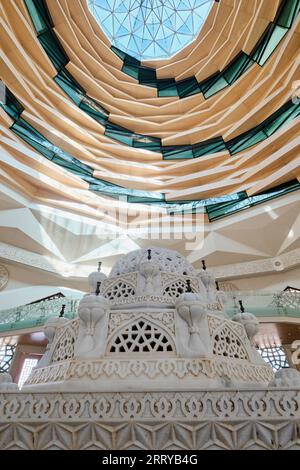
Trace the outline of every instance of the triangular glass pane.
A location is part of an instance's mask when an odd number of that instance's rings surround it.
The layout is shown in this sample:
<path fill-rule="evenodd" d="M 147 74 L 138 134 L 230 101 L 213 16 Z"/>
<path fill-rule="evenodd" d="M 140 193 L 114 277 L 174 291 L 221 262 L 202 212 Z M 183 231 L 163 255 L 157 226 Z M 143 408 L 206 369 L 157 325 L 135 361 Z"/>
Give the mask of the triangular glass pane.
<path fill-rule="evenodd" d="M 198 34 L 215 0 L 110 0 L 87 0 L 90 10 L 113 45 L 139 60 L 166 58 L 172 56 L 192 41 Z"/>

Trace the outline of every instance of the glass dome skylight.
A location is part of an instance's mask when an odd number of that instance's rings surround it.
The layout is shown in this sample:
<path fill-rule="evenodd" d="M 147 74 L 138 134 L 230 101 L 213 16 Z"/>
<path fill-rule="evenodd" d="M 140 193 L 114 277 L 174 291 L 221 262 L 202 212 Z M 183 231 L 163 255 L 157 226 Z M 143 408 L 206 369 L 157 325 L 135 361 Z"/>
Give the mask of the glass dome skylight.
<path fill-rule="evenodd" d="M 168 58 L 183 48 L 195 39 L 208 16 L 214 0 L 88 0 L 89 8 L 112 44 L 128 54 L 140 60 Z"/>

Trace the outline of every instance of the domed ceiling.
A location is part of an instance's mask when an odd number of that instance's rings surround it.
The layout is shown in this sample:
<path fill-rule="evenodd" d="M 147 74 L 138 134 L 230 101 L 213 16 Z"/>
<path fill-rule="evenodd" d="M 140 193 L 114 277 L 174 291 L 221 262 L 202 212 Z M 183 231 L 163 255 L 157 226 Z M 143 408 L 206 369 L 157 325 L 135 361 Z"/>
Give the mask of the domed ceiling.
<path fill-rule="evenodd" d="M 169 58 L 195 39 L 208 15 L 214 0 L 96 0 L 88 0 L 89 8 L 113 45 L 125 52 L 140 60 Z"/>
<path fill-rule="evenodd" d="M 71 225 L 76 217 L 88 217 L 103 224 L 110 234 L 119 223 L 120 215 L 131 213 L 122 229 L 132 241 L 136 236 L 134 211 L 140 211 L 140 224 L 147 223 L 149 208 L 160 218 L 179 217 L 190 222 L 194 216 L 209 232 L 217 226 L 233 224 L 236 215 L 245 220 L 249 211 L 269 215 L 273 202 L 286 207 L 285 198 L 299 198 L 299 154 L 300 106 L 296 91 L 299 76 L 300 0 L 224 0 L 209 2 L 184 1 L 112 2 L 77 0 L 17 0 L 0 4 L 1 24 L 0 40 L 3 47 L 3 59 L 0 77 L 6 89 L 0 114 L 2 210 L 15 210 L 25 206 L 34 213 L 44 245 L 57 256 L 70 259 L 91 259 L 87 252 L 95 250 L 99 240 L 81 247 L 82 253 L 69 253 L 69 241 L 58 249 L 49 243 L 57 236 L 56 225 L 82 236 L 85 228 Z M 231 237 L 210 242 L 205 248 L 214 263 L 225 263 L 233 253 L 244 253 L 242 261 L 257 257 L 277 256 L 279 249 L 288 250 L 282 240 L 269 250 L 248 239 L 245 247 L 248 223 L 243 236 L 241 226 L 235 233 L 235 247 L 227 243 Z M 124 6 L 131 11 L 123 22 L 125 36 L 132 30 L 138 39 L 156 28 L 148 48 L 135 41 L 136 48 L 114 41 L 122 36 L 121 26 L 112 26 L 117 15 L 125 15 Z M 27 237 L 22 246 L 33 249 L 38 235 L 24 226 Z M 187 46 L 177 40 L 155 51 L 158 43 L 171 35 L 187 39 Z M 149 22 L 137 20 L 136 26 L 131 22 L 136 10 L 138 18 L 150 5 Z M 170 25 L 169 31 L 159 32 L 153 15 Z M 106 2 L 108 20 L 95 18 Z M 293 227 L 294 236 L 289 239 L 290 247 L 296 248 L 298 229 Z M 199 22 L 190 26 L 191 15 L 198 15 Z M 220 250 L 229 254 L 221 262 L 217 254 Z M 288 216 L 287 227 L 298 218 Z M 63 210 L 66 216 L 49 216 Z M 190 30 L 184 33 L 180 21 Z M 3 240 L 12 240 L 7 232 Z M 13 224 L 5 219 L 6 227 Z"/>

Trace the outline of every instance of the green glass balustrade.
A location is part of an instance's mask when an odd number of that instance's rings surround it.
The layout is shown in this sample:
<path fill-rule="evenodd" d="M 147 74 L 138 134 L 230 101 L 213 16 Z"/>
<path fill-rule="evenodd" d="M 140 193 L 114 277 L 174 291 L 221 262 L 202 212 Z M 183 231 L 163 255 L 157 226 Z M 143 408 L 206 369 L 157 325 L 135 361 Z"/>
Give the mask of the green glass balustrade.
<path fill-rule="evenodd" d="M 49 318 L 58 317 L 62 307 L 62 305 L 66 305 L 64 317 L 71 320 L 77 316 L 77 312 L 80 296 L 76 297 L 70 297 L 66 297 L 42 301 L 38 303 L 21 306 L 9 309 L 0 310 L 0 332 L 9 334 L 15 330 L 29 329 L 40 330 Z M 295 293 L 292 298 L 283 291 L 277 292 L 237 291 L 237 292 L 227 292 L 227 301 L 225 305 L 225 312 L 231 317 L 240 311 L 235 299 L 242 300 L 244 306 L 247 311 L 259 317 L 271 317 L 274 319 L 278 318 L 281 322 L 283 317 L 292 319 L 299 320 L 300 316 L 300 297 L 299 293 Z"/>

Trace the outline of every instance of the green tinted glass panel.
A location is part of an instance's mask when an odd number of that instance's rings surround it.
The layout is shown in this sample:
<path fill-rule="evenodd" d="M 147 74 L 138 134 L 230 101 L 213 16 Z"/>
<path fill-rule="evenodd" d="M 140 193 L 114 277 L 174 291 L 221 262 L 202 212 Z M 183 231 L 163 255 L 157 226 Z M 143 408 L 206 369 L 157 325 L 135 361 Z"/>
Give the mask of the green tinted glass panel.
<path fill-rule="evenodd" d="M 256 51 L 252 55 L 253 60 L 255 60 L 259 65 L 263 66 L 275 50 L 278 45 L 287 32 L 287 29 L 280 26 L 275 25 L 271 25 L 271 26 L 265 37 L 264 37 Z"/>
<path fill-rule="evenodd" d="M 160 153 L 161 147 L 161 142 L 159 138 L 144 136 L 145 135 L 136 134 L 120 126 L 115 125 L 111 123 L 107 123 L 106 128 L 105 135 L 114 139 L 124 144 L 129 145 L 133 147 L 148 149 L 155 151 L 159 151 Z"/>
<path fill-rule="evenodd" d="M 39 8 L 39 6 L 35 0 L 25 0 L 25 4 L 31 17 L 33 23 L 36 30 L 38 34 L 46 30 L 48 26 L 46 21 L 42 14 L 42 12 Z M 42 3 L 40 1 L 40 8 Z"/>
<path fill-rule="evenodd" d="M 300 104 L 296 104 L 291 101 L 287 102 L 282 108 L 269 119 L 265 121 L 264 128 L 265 133 L 269 136 L 273 135 L 273 134 L 283 126 L 288 124 L 300 114 Z"/>
<path fill-rule="evenodd" d="M 148 150 L 159 152 L 161 152 L 161 143 L 160 139 L 152 137 L 134 135 L 136 136 L 133 139 L 133 146 L 136 148 L 142 148 Z"/>
<path fill-rule="evenodd" d="M 142 67 L 139 67 L 139 84 L 149 86 L 153 88 L 157 88 L 157 83 L 156 70 L 150 68 L 144 67 L 140 66 Z"/>
<path fill-rule="evenodd" d="M 222 75 L 226 81 L 227 82 L 231 85 L 232 84 L 240 78 L 245 72 L 249 68 L 253 65 L 254 61 L 245 53 L 243 52 L 223 71 Z"/>
<path fill-rule="evenodd" d="M 47 30 L 47 31 L 39 35 L 38 38 L 40 42 L 52 63 L 57 70 L 59 70 L 69 62 L 69 60 L 61 46 L 55 34 L 52 30 Z"/>
<path fill-rule="evenodd" d="M 200 87 L 205 98 L 207 99 L 225 88 L 229 85 L 228 83 L 223 76 L 220 73 L 206 81 L 201 83 Z"/>
<path fill-rule="evenodd" d="M 138 66 L 137 66 L 130 64 L 124 64 L 122 71 L 128 75 L 136 79 L 137 81 L 139 78 L 139 70 Z"/>
<path fill-rule="evenodd" d="M 136 198 L 136 202 L 159 201 L 163 202 L 165 198 L 162 193 L 148 192 L 150 191 L 135 190 L 121 187 L 121 186 L 110 184 L 104 181 L 93 177 L 89 179 L 90 181 L 90 190 L 98 192 L 104 192 L 108 195 L 113 195 L 118 197 L 121 196 L 127 196 L 132 198 Z"/>
<path fill-rule="evenodd" d="M 254 205 L 264 202 L 266 200 L 270 200 L 280 196 L 282 196 L 299 189 L 300 188 L 300 184 L 298 180 L 293 180 L 278 186 L 274 188 L 269 189 L 263 192 L 248 198 L 251 200 L 251 204 Z"/>
<path fill-rule="evenodd" d="M 191 146 L 167 146 L 162 148 L 163 154 L 163 158 L 164 160 L 183 159 L 189 159 L 194 158 L 193 152 Z"/>
<path fill-rule="evenodd" d="M 2 107 L 11 118 L 15 120 L 18 119 L 21 114 L 24 110 L 23 106 L 21 104 L 17 99 L 10 91 L 6 86 L 5 89 L 5 103 L 0 103 L 0 107 Z"/>
<path fill-rule="evenodd" d="M 111 123 L 107 123 L 106 129 L 105 131 L 105 135 L 118 141 L 124 144 L 131 146 L 133 145 L 133 133 L 122 127 L 115 125 Z"/>
<path fill-rule="evenodd" d="M 221 138 L 215 138 L 217 139 L 212 139 L 192 146 L 194 159 L 202 156 L 211 154 L 223 151 L 226 151 L 225 141 Z"/>
<path fill-rule="evenodd" d="M 143 67 L 139 67 L 139 79 L 140 83 L 150 82 L 155 82 L 155 87 L 157 78 L 156 75 L 156 70 L 154 69 Z"/>
<path fill-rule="evenodd" d="M 223 203 L 217 203 L 212 205 L 208 204 L 206 206 L 206 210 L 210 221 L 225 217 L 232 214 L 236 213 L 242 210 L 262 203 L 287 194 L 300 189 L 300 184 L 298 180 L 293 180 L 288 182 L 254 196 L 248 196 L 246 192 L 238 193 L 239 201 L 234 200 Z"/>
<path fill-rule="evenodd" d="M 251 147 L 252 146 L 257 144 L 267 138 L 267 136 L 264 130 L 256 128 L 226 143 L 226 145 L 231 155 L 233 155 Z"/>
<path fill-rule="evenodd" d="M 201 92 L 199 85 L 195 77 L 193 77 L 186 80 L 181 81 L 176 83 L 177 88 L 179 97 L 182 98 L 196 94 Z"/>
<path fill-rule="evenodd" d="M 46 138 L 23 119 L 19 118 L 11 127 L 13 131 L 34 148 L 41 153 L 48 159 L 58 163 L 71 170 L 75 168 L 82 173 L 88 174 L 92 174 L 93 170 L 89 167 L 65 152 L 61 149 L 50 142 Z"/>
<path fill-rule="evenodd" d="M 80 85 L 76 82 L 72 76 L 67 70 L 63 68 L 58 73 L 54 79 L 55 81 L 76 104 L 79 105 L 84 97 L 85 96 L 85 92 Z"/>
<path fill-rule="evenodd" d="M 124 61 L 127 54 L 116 47 L 115 46 L 111 46 L 111 50 L 123 61 Z"/>
<path fill-rule="evenodd" d="M 206 210 L 210 221 L 218 219 L 234 213 L 244 209 L 251 206 L 247 196 L 247 192 L 241 192 L 234 195 L 231 199 L 230 196 L 227 200 L 214 203 L 215 204 L 206 204 Z"/>
<path fill-rule="evenodd" d="M 85 175 L 90 173 L 91 175 L 92 173 L 92 169 L 87 170 L 77 163 L 81 163 L 79 161 L 71 157 L 67 158 L 66 154 L 63 157 L 59 155 L 55 154 L 51 160 L 54 163 L 60 166 L 78 176 L 84 179 Z"/>
<path fill-rule="evenodd" d="M 85 96 L 82 100 L 79 106 L 80 108 L 81 109 L 94 119 L 104 126 L 105 126 L 108 119 L 108 112 L 100 105 L 89 97 Z"/>
<path fill-rule="evenodd" d="M 127 202 L 131 203 L 150 204 L 160 205 L 160 203 L 164 203 L 164 201 L 159 199 L 148 197 L 142 197 L 132 196 L 128 196 L 127 201 Z"/>
<path fill-rule="evenodd" d="M 171 79 L 169 80 L 159 80 L 158 83 L 158 97 L 177 96 L 178 94 L 175 80 Z"/>
<path fill-rule="evenodd" d="M 287 124 L 300 115 L 300 104 L 296 104 L 290 101 L 284 105 L 276 112 L 267 119 L 260 125 L 237 137 L 227 142 L 226 146 L 232 155 L 247 149 L 272 135 L 282 127 Z"/>
<path fill-rule="evenodd" d="M 276 22 L 277 24 L 286 28 L 291 28 L 295 18 L 299 13 L 300 9 L 300 1 L 298 0 L 285 0 L 287 1 L 283 2 L 282 8 L 280 12 Z"/>
<path fill-rule="evenodd" d="M 11 127 L 14 133 L 16 134 L 24 140 L 39 152 L 43 154 L 47 159 L 51 160 L 55 153 L 54 149 L 50 147 L 50 148 L 45 147 L 43 140 L 40 134 L 33 129 L 27 122 L 20 118 Z"/>

